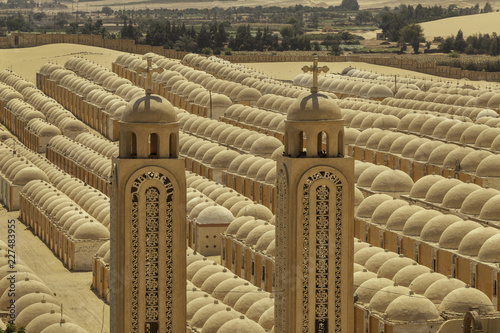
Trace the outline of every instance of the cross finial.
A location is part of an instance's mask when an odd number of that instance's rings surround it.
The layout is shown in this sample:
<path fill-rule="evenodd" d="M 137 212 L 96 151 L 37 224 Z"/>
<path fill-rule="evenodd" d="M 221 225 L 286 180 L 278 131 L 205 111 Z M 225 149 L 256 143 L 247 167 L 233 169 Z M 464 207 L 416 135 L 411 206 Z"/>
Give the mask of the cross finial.
<path fill-rule="evenodd" d="M 313 66 L 306 66 L 302 67 L 302 69 L 304 73 L 311 72 L 313 73 L 313 84 L 311 88 L 311 93 L 317 93 L 318 91 L 318 75 L 321 71 L 325 73 L 329 71 L 329 68 L 326 66 L 318 67 L 318 56 L 314 54 L 314 59 Z"/>
<path fill-rule="evenodd" d="M 137 68 L 136 72 L 140 74 L 142 73 L 146 73 L 147 75 L 146 88 L 146 94 L 150 95 L 151 94 L 153 93 L 152 72 L 162 73 L 164 68 L 158 67 L 153 68 L 152 61 L 152 57 L 147 57 L 147 63 L 146 68 L 141 67 Z"/>

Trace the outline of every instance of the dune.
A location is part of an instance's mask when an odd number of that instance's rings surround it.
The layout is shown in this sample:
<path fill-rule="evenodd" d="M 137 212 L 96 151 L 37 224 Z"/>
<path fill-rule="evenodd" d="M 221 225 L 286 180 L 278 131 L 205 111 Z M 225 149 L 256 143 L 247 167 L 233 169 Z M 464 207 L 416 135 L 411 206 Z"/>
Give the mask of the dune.
<path fill-rule="evenodd" d="M 429 22 L 421 23 L 426 39 L 431 40 L 435 37 L 441 36 L 442 37 L 446 37 L 457 34 L 458 30 L 461 29 L 465 37 L 475 34 L 481 33 L 483 34 L 488 33 L 499 32 L 500 12 L 489 13 L 472 15 L 448 18 Z"/>
<path fill-rule="evenodd" d="M 34 83 L 36 82 L 36 73 L 44 63 L 51 62 L 63 65 L 69 57 L 77 56 L 81 56 L 91 60 L 111 70 L 111 64 L 118 56 L 122 52 L 109 49 L 76 44 L 66 44 L 60 43 L 28 48 L 0 49 L 0 69 L 10 69 L 24 78 Z"/>

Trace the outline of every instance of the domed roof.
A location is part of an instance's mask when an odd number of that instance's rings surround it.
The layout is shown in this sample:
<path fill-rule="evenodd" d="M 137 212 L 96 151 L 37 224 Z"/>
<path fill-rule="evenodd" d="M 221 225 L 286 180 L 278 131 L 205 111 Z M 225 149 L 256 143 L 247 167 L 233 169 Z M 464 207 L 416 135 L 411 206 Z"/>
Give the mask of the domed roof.
<path fill-rule="evenodd" d="M 373 272 L 377 272 L 382 265 L 388 260 L 393 258 L 398 257 L 398 253 L 392 252 L 388 250 L 383 250 L 385 251 L 379 251 L 375 254 L 370 257 L 366 261 L 364 265 L 368 270 Z"/>
<path fill-rule="evenodd" d="M 410 289 L 406 287 L 400 286 L 390 285 L 379 290 L 375 294 L 371 299 L 369 305 L 369 309 L 375 311 L 382 313 L 385 313 L 387 308 L 392 301 L 396 299 L 402 295 L 409 295 Z"/>
<path fill-rule="evenodd" d="M 410 205 L 408 206 L 404 206 L 399 208 L 392 213 L 387 221 L 386 225 L 387 229 L 391 230 L 395 230 L 402 231 L 409 218 L 420 211 L 424 210 L 423 208 L 417 205 Z"/>
<path fill-rule="evenodd" d="M 381 203 L 388 200 L 392 200 L 392 197 L 386 194 L 375 194 L 366 198 L 361 202 L 356 211 L 356 215 L 357 217 L 366 218 L 371 218 L 374 211 Z"/>
<path fill-rule="evenodd" d="M 358 296 L 358 302 L 369 303 L 374 295 L 381 289 L 388 286 L 392 286 L 394 282 L 391 280 L 384 278 L 379 278 L 375 277 L 367 280 L 358 287 L 355 292 Z"/>
<path fill-rule="evenodd" d="M 480 313 L 491 313 L 496 312 L 495 308 L 488 296 L 480 290 L 466 286 L 464 287 L 455 289 L 446 295 L 439 306 L 440 311 L 459 313 L 466 313 L 472 308 L 478 308 Z"/>
<path fill-rule="evenodd" d="M 497 228 L 489 227 L 479 227 L 481 228 L 476 228 L 467 233 L 462 239 L 458 247 L 458 251 L 460 254 L 472 256 L 477 256 L 480 250 L 483 245 L 487 240 L 495 235 L 499 234 L 500 232 Z"/>
<path fill-rule="evenodd" d="M 439 279 L 429 286 L 423 295 L 436 304 L 440 304 L 443 299 L 452 291 L 456 289 L 465 287 L 465 283 L 457 279 L 453 278 L 449 278 L 445 279 Z"/>
<path fill-rule="evenodd" d="M 420 295 L 416 295 L 410 292 L 410 294 L 400 296 L 391 302 L 388 306 L 386 310 L 388 320 L 401 321 L 409 321 L 420 322 L 440 319 L 440 315 L 439 312 L 431 301 L 425 297 Z"/>
<path fill-rule="evenodd" d="M 386 170 L 379 174 L 374 178 L 370 189 L 374 191 L 387 193 L 398 192 L 405 192 L 409 193 L 414 183 L 410 176 L 407 173 L 400 170 Z"/>
<path fill-rule="evenodd" d="M 146 95 L 134 98 L 127 106 L 122 117 L 122 121 L 133 123 L 166 123 L 177 122 L 177 115 L 171 103 L 164 98 L 158 95 L 150 94 L 152 95 Z"/>
<path fill-rule="evenodd" d="M 418 275 L 418 276 L 414 278 L 414 280 L 410 283 L 409 288 L 415 293 L 423 295 L 429 286 L 435 282 L 441 279 L 447 279 L 445 278 L 447 277 L 442 274 L 431 271 L 426 273 Z"/>
<path fill-rule="evenodd" d="M 407 206 L 408 204 L 405 200 L 395 199 L 393 200 L 388 200 L 381 203 L 374 211 L 372 215 L 371 222 L 378 224 L 385 225 L 391 214 L 399 208 L 403 206 Z"/>
<path fill-rule="evenodd" d="M 464 221 L 458 221 L 448 226 L 445 230 L 441 235 L 439 242 L 440 247 L 447 249 L 458 249 L 459 246 L 463 238 L 471 231 L 477 228 L 481 228 L 481 224 L 471 221 L 468 220 Z"/>
<path fill-rule="evenodd" d="M 483 188 L 469 194 L 464 200 L 460 209 L 461 213 L 469 215 L 479 215 L 485 203 L 493 197 L 500 194 L 500 191 L 490 188 Z"/>
<path fill-rule="evenodd" d="M 221 326 L 227 322 L 233 319 L 238 319 L 241 314 L 229 307 L 226 307 L 226 309 L 212 314 L 205 322 L 202 327 L 202 331 L 206 333 L 217 333 Z"/>
<path fill-rule="evenodd" d="M 234 219 L 233 214 L 227 209 L 221 206 L 215 204 L 202 210 L 199 214 L 196 220 L 196 223 L 201 224 L 227 224 L 231 223 Z"/>
<path fill-rule="evenodd" d="M 453 178 L 446 178 L 448 179 L 443 179 L 437 182 L 431 186 L 425 198 L 425 201 L 433 203 L 438 203 L 438 204 L 442 203 L 444 197 L 450 189 L 456 186 L 463 184 L 460 180 Z"/>
<path fill-rule="evenodd" d="M 88 333 L 88 331 L 87 331 L 76 324 L 72 323 L 55 323 L 45 328 L 41 333 Z"/>
<path fill-rule="evenodd" d="M 420 236 L 421 239 L 425 241 L 438 242 L 444 230 L 452 224 L 456 222 L 462 220 L 458 216 L 450 214 L 446 214 L 442 215 L 439 215 L 429 220 L 422 229 Z"/>
<path fill-rule="evenodd" d="M 333 99 L 324 94 L 318 93 L 312 93 L 302 98 L 297 100 L 288 108 L 287 115 L 287 120 L 298 121 L 330 120 L 340 120 L 342 116 L 339 108 Z"/>
<path fill-rule="evenodd" d="M 496 263 L 500 262 L 500 249 L 498 245 L 500 240 L 500 233 L 487 239 L 481 247 L 478 254 L 478 260 L 486 262 Z"/>
<path fill-rule="evenodd" d="M 410 197 L 417 198 L 425 198 L 429 189 L 430 189 L 432 185 L 441 180 L 446 179 L 440 175 L 436 175 L 432 174 L 433 175 L 427 175 L 423 177 L 416 181 L 411 189 L 410 193 Z"/>
<path fill-rule="evenodd" d="M 369 246 L 362 249 L 361 249 L 354 254 L 354 263 L 356 263 L 360 265 L 365 265 L 365 264 L 370 258 L 376 254 L 385 251 L 382 248 L 373 246 Z"/>
<path fill-rule="evenodd" d="M 463 202 L 468 195 L 477 190 L 482 189 L 479 185 L 471 183 L 463 183 L 452 188 L 447 192 L 442 201 L 442 205 L 447 208 L 458 209 L 462 206 Z"/>
<path fill-rule="evenodd" d="M 411 265 L 416 262 L 415 261 L 409 258 L 408 258 L 401 255 L 400 256 L 387 260 L 379 269 L 377 273 L 379 277 L 384 277 L 389 279 L 393 279 L 397 272 L 401 270 L 403 268 L 407 266 Z"/>
<path fill-rule="evenodd" d="M 415 262 L 411 265 L 405 267 L 400 270 L 394 275 L 393 280 L 396 284 L 408 287 L 415 278 L 423 274 L 430 272 L 429 268 L 423 265 L 420 265 Z"/>
<path fill-rule="evenodd" d="M 232 333 L 236 332 L 241 333 L 265 333 L 264 328 L 252 320 L 249 319 L 244 316 L 240 316 L 238 319 L 234 319 L 227 322 L 221 326 L 217 333 Z"/>

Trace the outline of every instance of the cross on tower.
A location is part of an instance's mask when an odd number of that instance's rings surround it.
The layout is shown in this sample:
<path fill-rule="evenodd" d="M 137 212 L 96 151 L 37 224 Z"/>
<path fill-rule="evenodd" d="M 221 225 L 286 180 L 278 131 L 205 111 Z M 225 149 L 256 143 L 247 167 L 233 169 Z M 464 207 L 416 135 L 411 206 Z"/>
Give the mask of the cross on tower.
<path fill-rule="evenodd" d="M 313 73 L 313 84 L 311 88 L 311 93 L 317 93 L 318 91 L 318 75 L 321 71 L 325 73 L 329 71 L 329 68 L 326 66 L 318 67 L 318 56 L 316 55 L 315 54 L 314 59 L 313 66 L 306 66 L 302 67 L 302 69 L 304 73 L 311 72 Z"/>
<path fill-rule="evenodd" d="M 139 74 L 143 73 L 147 73 L 146 90 L 146 94 L 150 95 L 151 94 L 153 93 L 152 73 L 154 72 L 161 73 L 163 72 L 163 68 L 159 67 L 154 67 L 153 69 L 152 62 L 152 57 L 147 57 L 147 64 L 146 68 L 141 67 L 137 68 L 136 72 Z"/>

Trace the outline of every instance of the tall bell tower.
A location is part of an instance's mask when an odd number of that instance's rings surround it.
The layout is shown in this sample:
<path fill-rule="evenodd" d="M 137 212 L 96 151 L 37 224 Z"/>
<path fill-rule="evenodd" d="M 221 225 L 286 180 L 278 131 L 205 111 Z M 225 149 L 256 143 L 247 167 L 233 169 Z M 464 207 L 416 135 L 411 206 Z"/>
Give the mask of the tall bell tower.
<path fill-rule="evenodd" d="M 179 126 L 175 110 L 167 100 L 160 96 L 151 94 L 151 60 L 148 58 L 148 67 L 142 71 L 147 72 L 149 85 L 145 95 L 134 99 L 129 103 L 120 122 L 120 142 L 119 157 L 113 157 L 112 165 L 113 169 L 111 204 L 111 277 L 110 282 L 111 296 L 111 332 L 116 333 L 132 332 L 143 333 L 186 332 L 186 295 L 185 291 L 186 275 L 186 224 L 185 220 L 186 188 L 184 162 L 178 157 Z"/>
<path fill-rule="evenodd" d="M 304 66 L 303 71 L 313 71 L 313 83 L 311 94 L 300 98 L 289 107 L 285 124 L 285 152 L 277 161 L 276 262 L 275 267 L 276 283 L 275 318 L 275 331 L 281 333 L 342 333 L 354 331 L 353 307 L 353 242 L 354 188 L 354 160 L 343 156 L 343 122 L 339 108 L 331 98 L 318 92 L 317 76 L 320 71 L 328 71 L 326 67 L 318 68 L 316 57 L 313 67 Z"/>

